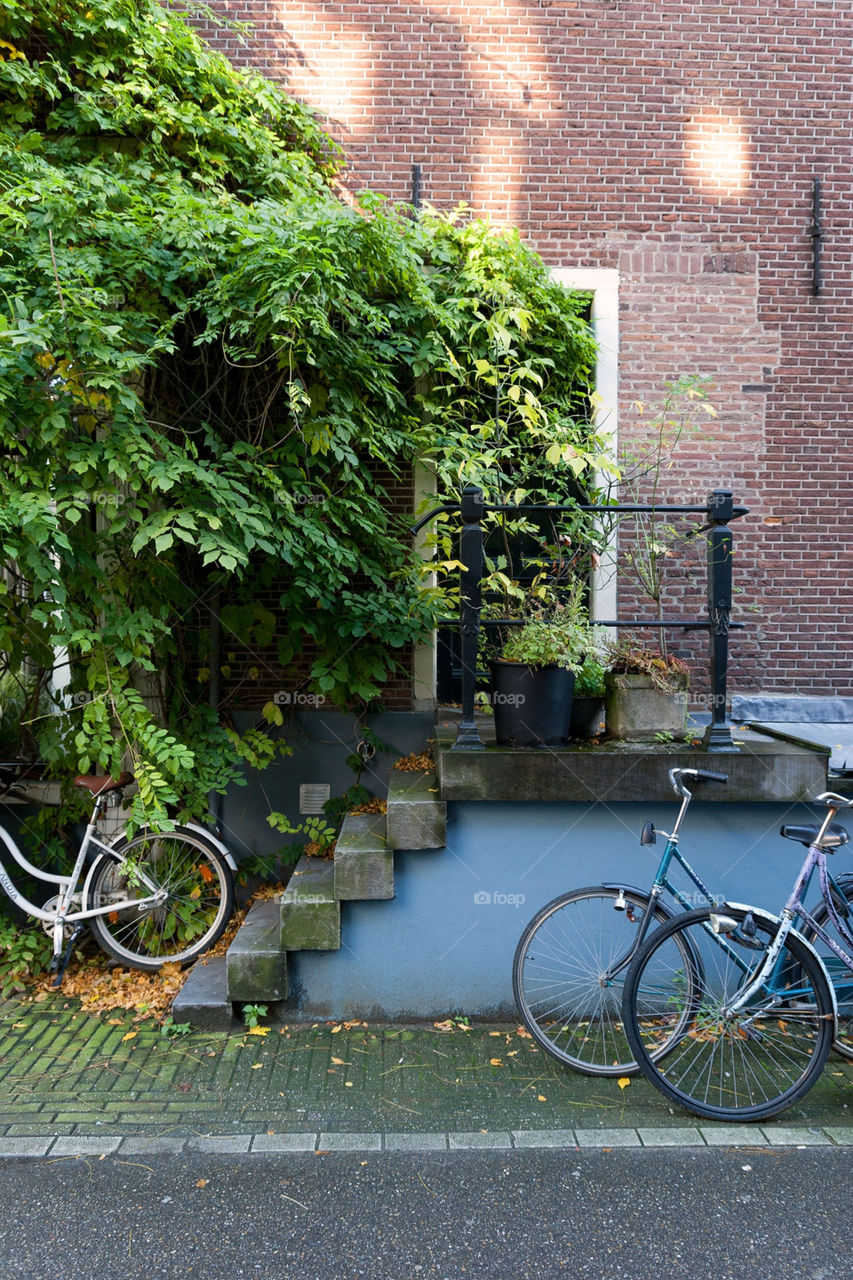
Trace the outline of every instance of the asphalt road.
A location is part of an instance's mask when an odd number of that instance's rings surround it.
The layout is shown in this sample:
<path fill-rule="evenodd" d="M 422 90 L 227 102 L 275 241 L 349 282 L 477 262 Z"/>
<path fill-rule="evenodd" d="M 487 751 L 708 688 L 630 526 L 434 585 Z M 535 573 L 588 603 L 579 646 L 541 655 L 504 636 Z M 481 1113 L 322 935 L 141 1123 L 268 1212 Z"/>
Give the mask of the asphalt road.
<path fill-rule="evenodd" d="M 344 1154 L 236 1157 L 186 1154 L 176 1157 L 0 1161 L 0 1280 L 153 1280 L 198 1277 L 210 1280 L 521 1280 L 568 1276 L 583 1280 L 849 1280 L 853 1269 L 848 1242 L 853 1198 L 849 1150 L 831 1149 L 699 1149 L 417 1154 Z"/>

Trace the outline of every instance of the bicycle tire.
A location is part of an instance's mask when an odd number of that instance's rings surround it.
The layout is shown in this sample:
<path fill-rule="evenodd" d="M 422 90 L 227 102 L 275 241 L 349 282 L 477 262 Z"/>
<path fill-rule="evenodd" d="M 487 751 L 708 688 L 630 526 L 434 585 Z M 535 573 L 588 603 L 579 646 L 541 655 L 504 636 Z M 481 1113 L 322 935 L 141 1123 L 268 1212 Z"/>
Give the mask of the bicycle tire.
<path fill-rule="evenodd" d="M 702 1118 L 729 1121 L 756 1121 L 770 1118 L 806 1094 L 818 1078 L 830 1050 L 834 1032 L 833 1003 L 828 981 L 819 961 L 798 935 L 788 935 L 773 974 L 789 976 L 776 978 L 774 991 L 766 987 L 744 1010 L 728 1015 L 724 1006 L 746 982 L 742 964 L 750 975 L 756 972 L 779 928 L 778 921 L 726 905 L 717 912 L 738 921 L 737 932 L 716 936 L 708 928 L 712 909 L 689 912 L 669 922 L 647 940 L 632 964 L 624 984 L 623 1018 L 628 1041 L 644 1075 L 668 1098 Z M 682 999 L 677 966 L 682 952 L 675 942 L 688 936 L 702 961 L 700 992 L 676 1040 L 668 1027 Z M 661 1036 L 666 1038 L 666 1052 L 655 1053 Z"/>
<path fill-rule="evenodd" d="M 810 927 L 803 926 L 802 934 L 818 951 L 836 995 L 837 1009 L 836 1032 L 832 1047 L 844 1060 L 853 1061 L 853 976 L 842 961 L 821 941 Z M 837 877 L 836 885 L 853 908 L 853 881 L 848 874 Z M 826 905 L 822 901 L 812 913 L 816 922 L 832 932 L 833 928 Z M 853 911 L 847 922 L 849 928 L 853 929 Z M 849 945 L 842 939 L 838 939 L 844 949 L 849 951 Z"/>
<path fill-rule="evenodd" d="M 565 893 L 542 907 L 527 925 L 515 949 L 512 974 L 514 996 L 524 1024 L 537 1043 L 559 1062 L 583 1074 L 612 1077 L 634 1074 L 638 1070 L 622 1027 L 622 987 L 629 957 L 649 907 L 650 895 L 639 890 L 609 886 L 589 886 Z M 656 928 L 672 918 L 672 913 L 658 902 L 650 926 Z M 625 965 L 605 986 L 602 976 L 622 957 Z M 613 908 L 620 896 L 625 902 L 624 912 Z"/>
<path fill-rule="evenodd" d="M 164 834 L 145 832 L 118 844 L 112 854 L 102 854 L 94 864 L 87 882 L 86 907 L 92 909 L 115 901 L 148 897 L 149 890 L 135 880 L 127 865 L 143 864 L 146 875 L 167 893 L 164 901 L 141 912 L 134 906 L 91 917 L 90 926 L 96 941 L 109 956 L 130 967 L 154 972 L 168 962 L 187 964 L 212 946 L 222 934 L 234 909 L 233 877 L 228 864 L 216 848 L 194 834 L 178 831 Z"/>

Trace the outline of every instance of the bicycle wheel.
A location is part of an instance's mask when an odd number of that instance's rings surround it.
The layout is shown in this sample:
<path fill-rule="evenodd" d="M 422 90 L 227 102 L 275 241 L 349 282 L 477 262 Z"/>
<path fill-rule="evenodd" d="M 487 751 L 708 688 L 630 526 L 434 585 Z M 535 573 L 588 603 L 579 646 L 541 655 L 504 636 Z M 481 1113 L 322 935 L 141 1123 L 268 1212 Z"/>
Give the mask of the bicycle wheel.
<path fill-rule="evenodd" d="M 826 944 L 815 935 L 813 929 L 803 926 L 802 933 L 814 945 L 820 956 L 836 995 L 837 1011 L 836 1033 L 832 1048 L 847 1061 L 853 1061 L 853 975 L 841 959 L 836 956 Z M 836 881 L 838 889 L 849 904 L 850 915 L 844 919 L 848 929 L 853 931 L 853 882 L 848 875 L 841 875 Z M 812 913 L 816 922 L 826 928 L 829 933 L 836 935 L 826 906 L 821 902 Z M 840 944 L 849 954 L 850 946 L 845 940 L 838 938 Z M 840 901 L 836 906 L 844 908 Z"/>
<path fill-rule="evenodd" d="M 716 912 L 706 909 L 683 914 L 650 937 L 633 962 L 625 981 L 623 1014 L 628 1042 L 645 1076 L 669 1098 L 703 1118 L 752 1122 L 771 1117 L 804 1095 L 820 1074 L 833 1040 L 833 1008 L 829 985 L 820 963 L 797 935 L 789 935 L 766 983 L 744 1008 L 730 1013 L 730 1004 L 758 971 L 777 932 L 778 923 L 726 905 Z M 686 1003 L 682 945 L 687 938 L 702 962 L 702 976 L 697 997 Z M 735 930 L 715 935 L 709 924 L 712 913 L 736 922 Z M 674 1021 L 681 1025 L 677 1038 L 671 1033 Z"/>
<path fill-rule="evenodd" d="M 116 960 L 131 967 L 154 971 L 167 962 L 187 963 L 209 948 L 222 934 L 233 910 L 234 896 L 231 869 L 213 846 L 187 832 L 173 832 L 160 835 L 146 832 L 116 846 L 121 862 L 104 853 L 94 864 L 88 883 L 87 909 L 116 904 L 116 910 L 90 918 L 91 930 L 100 946 Z M 151 890 L 134 875 L 133 867 L 139 865 L 162 894 L 162 901 L 140 910 L 133 902 L 151 896 Z"/>
<path fill-rule="evenodd" d="M 533 1037 L 552 1057 L 580 1072 L 591 1075 L 622 1076 L 637 1071 L 622 1025 L 622 985 L 633 952 L 647 927 L 655 928 L 670 919 L 672 914 L 659 904 L 648 922 L 649 896 L 641 891 L 594 885 L 568 892 L 544 906 L 528 924 L 517 945 L 513 963 L 513 990 L 522 1019 Z M 685 952 L 685 966 L 692 965 L 692 958 Z M 624 902 L 624 909 L 616 909 L 617 902 Z"/>

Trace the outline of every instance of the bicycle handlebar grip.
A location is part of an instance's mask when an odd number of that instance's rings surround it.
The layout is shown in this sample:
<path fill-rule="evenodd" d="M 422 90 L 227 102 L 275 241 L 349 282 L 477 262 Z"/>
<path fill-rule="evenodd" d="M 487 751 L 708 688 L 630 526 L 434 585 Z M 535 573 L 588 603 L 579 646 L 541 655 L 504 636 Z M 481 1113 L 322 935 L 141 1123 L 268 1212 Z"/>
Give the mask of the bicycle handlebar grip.
<path fill-rule="evenodd" d="M 704 770 L 697 770 L 695 774 L 695 782 L 711 782 L 727 784 L 728 780 L 728 775 Z"/>

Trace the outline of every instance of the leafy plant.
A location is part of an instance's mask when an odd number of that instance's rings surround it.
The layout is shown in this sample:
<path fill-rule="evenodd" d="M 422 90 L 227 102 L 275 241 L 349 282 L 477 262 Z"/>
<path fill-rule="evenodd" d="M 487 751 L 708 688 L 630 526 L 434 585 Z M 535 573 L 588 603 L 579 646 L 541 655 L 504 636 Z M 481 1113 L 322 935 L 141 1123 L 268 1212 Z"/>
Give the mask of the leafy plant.
<path fill-rule="evenodd" d="M 0 995 L 7 997 L 19 993 L 26 988 L 27 981 L 47 971 L 52 957 L 52 942 L 40 926 L 12 921 L 6 916 L 0 914 Z"/>
<path fill-rule="evenodd" d="M 587 651 L 583 661 L 575 674 L 574 691 L 575 697 L 603 698 L 605 693 L 605 685 L 604 680 L 606 672 L 605 666 L 597 654 Z"/>
<path fill-rule="evenodd" d="M 689 668 L 676 656 L 645 647 L 628 637 L 624 637 L 609 646 L 608 669 L 615 675 L 648 675 L 656 688 L 667 691 L 676 691 L 686 688 L 689 678 Z"/>
<path fill-rule="evenodd" d="M 247 1003 L 242 1005 L 242 1015 L 244 1023 L 247 1029 L 252 1029 L 259 1026 L 260 1022 L 268 1014 L 268 1006 L 264 1004 Z"/>
<path fill-rule="evenodd" d="M 557 665 L 573 671 L 579 671 L 584 656 L 596 647 L 595 631 L 591 627 L 583 604 L 581 583 L 576 585 L 563 604 L 557 603 L 548 611 L 529 619 L 520 626 L 511 629 L 502 649 L 503 660 L 523 663 L 534 666 Z"/>
<path fill-rule="evenodd" d="M 636 436 L 644 442 L 638 451 L 624 450 L 620 461 L 620 496 L 623 501 L 655 505 L 662 501 L 663 476 L 673 467 L 675 451 L 685 437 L 696 437 L 704 421 L 717 415 L 707 396 L 709 378 L 697 375 L 687 375 L 665 385 L 661 401 L 652 407 L 636 401 L 633 407 L 637 417 Z M 657 619 L 662 622 L 665 579 L 678 547 L 684 549 L 696 525 L 681 524 L 665 513 L 639 513 L 621 518 L 621 524 L 627 525 L 628 545 L 621 560 L 621 569 L 652 602 Z M 662 655 L 667 656 L 666 628 L 659 626 L 658 645 Z"/>

